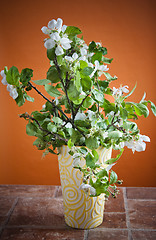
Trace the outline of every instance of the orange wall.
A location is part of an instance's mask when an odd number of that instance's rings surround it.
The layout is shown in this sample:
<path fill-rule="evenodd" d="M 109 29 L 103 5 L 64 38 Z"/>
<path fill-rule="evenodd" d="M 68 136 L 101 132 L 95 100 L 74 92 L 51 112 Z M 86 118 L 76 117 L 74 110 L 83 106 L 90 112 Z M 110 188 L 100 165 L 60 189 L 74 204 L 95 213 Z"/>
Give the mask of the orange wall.
<path fill-rule="evenodd" d="M 137 88 L 131 100 L 140 101 L 145 90 L 149 99 L 156 102 L 155 93 L 155 62 L 156 50 L 155 46 L 156 36 L 155 31 L 156 13 L 156 1 L 152 0 L 111 0 L 107 1 L 103 0 L 81 0 L 77 1 L 71 0 L 61 0 L 57 1 L 47 0 L 42 1 L 30 0 L 9 0 L 1 2 L 0 19 L 1 32 L 0 43 L 0 69 L 3 69 L 6 64 L 9 68 L 13 65 L 17 66 L 20 70 L 26 67 L 34 69 L 34 79 L 41 79 L 45 78 L 49 63 L 46 57 L 46 50 L 43 45 L 43 41 L 45 36 L 40 30 L 42 26 L 47 25 L 48 21 L 54 18 L 61 17 L 66 25 L 71 25 L 78 26 L 83 32 L 84 38 L 88 43 L 93 40 L 102 42 L 108 49 L 108 57 L 114 57 L 110 72 L 118 76 L 118 80 L 114 83 L 118 87 L 120 83 L 127 84 L 132 88 L 137 81 Z M 0 184 L 60 184 L 57 159 L 54 155 L 49 155 L 42 160 L 42 152 L 37 150 L 32 144 L 35 139 L 26 135 L 25 130 L 26 122 L 17 115 L 26 111 L 30 113 L 34 110 L 40 109 L 45 102 L 32 91 L 30 95 L 36 97 L 35 104 L 27 103 L 19 109 L 2 84 L 0 84 L 0 107 L 1 111 L 0 124 Z M 131 150 L 126 149 L 122 157 L 114 168 L 118 173 L 120 178 L 124 179 L 124 186 L 156 186 L 154 179 L 156 170 L 155 157 L 156 142 L 155 139 L 155 119 L 151 113 L 148 119 L 141 118 L 138 123 L 142 134 L 150 136 L 152 142 L 147 144 L 147 149 L 145 152 L 132 154 Z"/>

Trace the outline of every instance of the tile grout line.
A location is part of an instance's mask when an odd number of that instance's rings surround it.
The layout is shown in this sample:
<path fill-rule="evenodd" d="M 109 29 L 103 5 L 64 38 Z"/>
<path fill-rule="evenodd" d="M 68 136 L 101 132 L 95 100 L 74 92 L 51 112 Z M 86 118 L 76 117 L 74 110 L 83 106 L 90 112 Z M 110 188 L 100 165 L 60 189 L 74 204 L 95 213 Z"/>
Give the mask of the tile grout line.
<path fill-rule="evenodd" d="M 5 229 L 20 229 L 18 228 L 26 229 L 30 229 L 34 230 L 37 229 L 50 230 L 48 229 L 55 230 L 71 230 L 71 228 L 65 227 L 67 228 L 61 227 L 63 226 L 59 227 L 54 226 L 56 227 L 54 227 L 50 225 L 45 226 L 44 224 L 43 226 L 37 225 L 9 225 L 10 226 L 6 226 Z M 89 229 L 84 229 L 85 233 L 85 235 L 84 240 L 87 240 L 88 238 L 88 233 L 91 231 L 100 231 L 98 230 L 103 231 L 127 231 L 127 228 L 109 228 L 104 227 L 98 228 L 99 227 L 95 228 Z M 137 228 L 139 229 L 133 228 L 132 230 L 132 228 L 129 230 L 135 231 L 152 232 L 156 232 L 156 229 L 143 229 Z"/>
<path fill-rule="evenodd" d="M 57 195 L 59 191 L 59 186 L 56 186 L 54 194 L 54 198 L 57 198 Z"/>
<path fill-rule="evenodd" d="M 18 202 L 18 197 L 14 200 L 14 204 L 13 202 L 11 209 L 9 210 L 8 215 L 6 219 L 2 225 L 1 228 L 0 235 L 0 239 L 1 237 L 3 232 L 6 226 L 9 221 L 12 214 Z"/>
<path fill-rule="evenodd" d="M 124 203 L 126 215 L 126 223 L 128 230 L 128 239 L 131 240 L 132 240 L 132 236 L 130 226 L 130 221 L 129 217 L 128 206 L 126 192 L 126 187 L 123 187 L 123 191 Z"/>
<path fill-rule="evenodd" d="M 84 240 L 88 240 L 88 236 L 89 230 L 87 229 L 85 230 L 84 231 Z"/>

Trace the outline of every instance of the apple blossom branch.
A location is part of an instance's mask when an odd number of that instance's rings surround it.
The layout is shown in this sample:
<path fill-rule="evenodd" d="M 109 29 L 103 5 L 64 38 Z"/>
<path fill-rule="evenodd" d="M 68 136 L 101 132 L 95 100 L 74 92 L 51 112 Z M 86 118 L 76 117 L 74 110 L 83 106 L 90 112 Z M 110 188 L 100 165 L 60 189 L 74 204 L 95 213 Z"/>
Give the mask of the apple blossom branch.
<path fill-rule="evenodd" d="M 40 95 L 47 101 L 52 104 L 54 108 L 56 108 L 61 114 L 62 112 L 62 115 L 66 118 L 68 122 L 72 124 L 73 128 L 77 129 L 81 134 L 85 137 L 84 133 L 76 126 L 70 118 L 68 118 L 68 116 L 56 105 L 55 105 L 54 101 L 51 101 L 40 92 L 36 87 L 31 84 L 33 83 L 28 82 L 29 86 L 30 86 Z"/>
<path fill-rule="evenodd" d="M 43 129 L 38 121 L 27 113 L 23 113 L 25 114 L 21 114 L 20 117 L 21 118 L 23 118 L 27 120 L 28 119 L 36 122 L 40 130 L 46 133 L 45 137 L 46 136 L 49 135 L 53 135 L 54 136 L 58 139 L 66 142 L 67 144 L 68 140 L 61 137 L 60 136 L 59 134 L 51 132 L 45 129 Z"/>

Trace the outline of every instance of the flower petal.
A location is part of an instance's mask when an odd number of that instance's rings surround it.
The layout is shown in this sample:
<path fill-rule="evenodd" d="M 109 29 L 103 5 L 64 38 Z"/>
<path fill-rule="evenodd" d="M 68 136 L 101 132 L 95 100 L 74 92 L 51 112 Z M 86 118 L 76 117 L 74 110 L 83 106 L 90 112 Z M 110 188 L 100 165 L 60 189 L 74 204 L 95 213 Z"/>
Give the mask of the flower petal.
<path fill-rule="evenodd" d="M 62 44 L 62 47 L 66 50 L 70 49 L 71 47 L 70 43 L 64 43 L 66 44 Z"/>
<path fill-rule="evenodd" d="M 75 117 L 75 120 L 82 120 L 86 119 L 86 115 L 83 113 L 78 112 Z"/>
<path fill-rule="evenodd" d="M 63 20 L 60 18 L 57 19 L 56 27 L 60 33 L 62 26 Z"/>
<path fill-rule="evenodd" d="M 52 33 L 50 36 L 51 39 L 57 41 L 57 43 L 60 39 L 60 37 L 59 33 L 55 32 L 56 33 Z"/>
<path fill-rule="evenodd" d="M 49 34 L 49 29 L 45 26 L 44 25 L 41 29 L 41 31 L 45 34 Z"/>
<path fill-rule="evenodd" d="M 16 99 L 18 97 L 18 93 L 15 87 L 14 89 L 10 91 L 10 96 L 14 99 Z"/>
<path fill-rule="evenodd" d="M 61 46 L 57 46 L 57 48 L 55 50 L 55 54 L 58 56 L 63 54 L 64 52 L 62 47 Z"/>
<path fill-rule="evenodd" d="M 64 25 L 62 27 L 62 32 L 64 33 L 67 27 L 68 26 Z"/>
<path fill-rule="evenodd" d="M 78 58 L 78 54 L 77 53 L 73 53 L 72 57 L 74 61 L 75 60 Z"/>
<path fill-rule="evenodd" d="M 6 80 L 6 77 L 3 77 L 3 79 L 1 81 L 3 85 L 7 85 L 8 84 Z"/>
<path fill-rule="evenodd" d="M 48 49 L 50 49 L 54 47 L 56 43 L 55 42 L 55 41 L 51 39 L 47 39 L 45 43 L 44 42 L 44 46 Z"/>
<path fill-rule="evenodd" d="M 57 23 L 55 19 L 54 19 L 50 21 L 49 20 L 48 27 L 49 28 L 53 30 L 55 29 Z"/>

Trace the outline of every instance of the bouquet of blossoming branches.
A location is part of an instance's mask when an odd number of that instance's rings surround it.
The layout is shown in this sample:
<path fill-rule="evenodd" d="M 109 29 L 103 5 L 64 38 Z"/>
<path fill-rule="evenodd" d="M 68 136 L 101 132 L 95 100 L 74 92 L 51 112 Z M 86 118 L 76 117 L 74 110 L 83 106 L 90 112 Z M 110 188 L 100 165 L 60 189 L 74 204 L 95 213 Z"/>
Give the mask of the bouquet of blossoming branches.
<path fill-rule="evenodd" d="M 89 192 L 90 196 L 97 196 L 103 193 L 114 196 L 118 191 L 115 183 L 122 183 L 118 179 L 117 174 L 110 169 L 114 165 L 121 155 L 125 146 L 135 151 L 144 151 L 146 147 L 146 142 L 150 141 L 149 137 L 141 134 L 135 121 L 140 116 L 148 117 L 149 113 L 147 105 L 150 104 L 152 112 L 156 115 L 156 106 L 149 100 L 145 100 L 145 94 L 139 103 L 129 102 L 126 99 L 134 92 L 136 85 L 130 93 L 127 86 L 120 86 L 118 89 L 114 87 L 110 87 L 110 83 L 116 80 L 117 76 L 111 76 L 108 72 L 109 69 L 106 64 L 110 64 L 113 60 L 106 57 L 107 49 L 101 45 L 101 43 L 92 41 L 88 46 L 82 38 L 76 36 L 82 33 L 78 27 L 62 25 L 62 21 L 59 17 L 57 20 L 52 20 L 48 23 L 48 27 L 42 27 L 42 32 L 48 36 L 43 43 L 47 50 L 47 56 L 50 61 L 50 67 L 47 72 L 46 79 L 31 81 L 33 74 L 33 70 L 28 68 L 23 69 L 20 74 L 18 69 L 14 66 L 9 69 L 6 67 L 1 71 L 2 83 L 6 85 L 11 97 L 15 100 L 18 106 L 22 106 L 26 100 L 33 102 L 34 100 L 27 93 L 33 89 L 46 101 L 44 107 L 39 111 L 35 111 L 30 114 L 24 113 L 19 116 L 27 120 L 26 132 L 28 135 L 37 137 L 34 143 L 39 150 L 45 150 L 44 155 L 49 153 L 57 154 L 57 148 L 67 144 L 73 157 L 73 167 L 80 170 L 83 174 L 83 184 L 79 187 L 86 192 Z M 101 146 L 108 148 L 112 148 L 120 151 L 116 158 L 111 158 L 105 162 L 105 168 L 98 163 L 98 155 L 97 150 Z M 47 93 L 46 97 L 42 92 L 40 92 L 34 84 L 43 86 Z M 80 167 L 80 162 L 82 158 L 86 160 L 86 167 Z M 108 95 L 112 96 L 114 101 L 110 102 L 107 97 Z M 100 80 L 102 75 L 105 80 Z"/>

